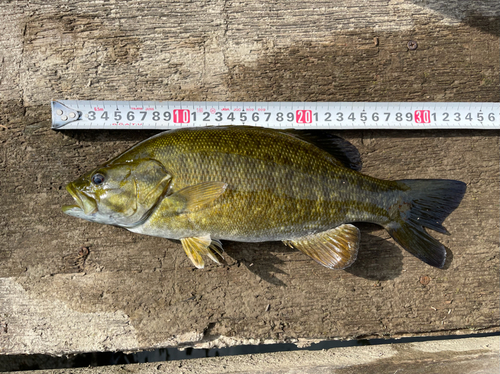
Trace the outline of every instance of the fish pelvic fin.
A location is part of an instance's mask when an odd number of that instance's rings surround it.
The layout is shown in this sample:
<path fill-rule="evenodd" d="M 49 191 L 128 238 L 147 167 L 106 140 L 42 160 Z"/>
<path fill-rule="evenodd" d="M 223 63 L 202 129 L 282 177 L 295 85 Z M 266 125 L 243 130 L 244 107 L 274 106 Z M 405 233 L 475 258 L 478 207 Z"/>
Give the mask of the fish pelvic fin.
<path fill-rule="evenodd" d="M 413 255 L 431 266 L 442 268 L 446 260 L 446 247 L 426 232 L 425 227 L 444 234 L 449 234 L 442 224 L 446 217 L 458 207 L 466 191 L 466 184 L 460 181 L 450 180 L 399 180 L 408 187 L 403 204 L 399 204 L 398 218 L 383 226 L 396 242 Z"/>
<path fill-rule="evenodd" d="M 211 259 L 218 264 L 221 264 L 221 260 L 223 259 L 222 252 L 223 251 L 221 242 L 219 240 L 211 239 L 209 234 L 201 237 L 193 237 L 180 239 L 184 250 L 189 259 L 191 260 L 195 267 L 200 268 L 204 268 L 205 264 L 202 256 L 207 256 Z"/>
<path fill-rule="evenodd" d="M 344 269 L 350 266 L 356 259 L 359 246 L 360 237 L 360 233 L 358 228 L 350 224 L 344 224 L 326 231 L 292 240 L 285 240 L 282 242 L 286 245 L 299 250 L 313 259 L 320 264 L 331 269 Z"/>

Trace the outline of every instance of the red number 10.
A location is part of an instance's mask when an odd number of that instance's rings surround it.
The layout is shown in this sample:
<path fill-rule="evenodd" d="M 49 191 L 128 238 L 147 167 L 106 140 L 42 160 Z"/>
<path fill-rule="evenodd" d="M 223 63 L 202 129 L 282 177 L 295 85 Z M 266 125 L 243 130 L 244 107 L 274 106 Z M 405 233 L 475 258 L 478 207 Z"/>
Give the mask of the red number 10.
<path fill-rule="evenodd" d="M 176 109 L 173 111 L 173 115 L 174 123 L 180 123 L 178 124 L 189 123 L 190 121 L 190 111 L 186 109 Z"/>

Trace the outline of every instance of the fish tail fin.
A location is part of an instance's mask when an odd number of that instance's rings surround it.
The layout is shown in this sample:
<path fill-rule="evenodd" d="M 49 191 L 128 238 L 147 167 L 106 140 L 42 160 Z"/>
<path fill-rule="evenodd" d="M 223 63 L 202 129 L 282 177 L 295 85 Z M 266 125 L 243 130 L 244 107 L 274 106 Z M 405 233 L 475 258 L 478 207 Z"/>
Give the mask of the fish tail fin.
<path fill-rule="evenodd" d="M 403 204 L 398 205 L 398 218 L 384 226 L 392 238 L 406 250 L 429 265 L 440 268 L 444 266 L 446 258 L 446 248 L 434 238 L 427 233 L 424 228 L 428 228 L 441 233 L 449 234 L 442 224 L 446 217 L 458 207 L 466 191 L 466 184 L 460 181 L 450 180 L 400 180 L 399 182 L 407 186 L 406 194 Z"/>

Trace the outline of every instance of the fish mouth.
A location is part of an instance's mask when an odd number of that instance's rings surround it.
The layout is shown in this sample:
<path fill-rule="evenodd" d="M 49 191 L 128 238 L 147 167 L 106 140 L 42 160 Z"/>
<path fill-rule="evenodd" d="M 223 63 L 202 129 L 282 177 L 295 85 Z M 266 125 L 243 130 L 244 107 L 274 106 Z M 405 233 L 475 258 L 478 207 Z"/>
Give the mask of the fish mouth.
<path fill-rule="evenodd" d="M 94 199 L 83 192 L 76 189 L 72 183 L 71 183 L 66 186 L 66 190 L 68 191 L 75 201 L 77 205 L 63 205 L 62 209 L 64 213 L 69 214 L 73 211 L 77 210 L 78 211 L 82 211 L 86 215 L 91 215 L 97 212 L 97 205 L 95 199 Z"/>

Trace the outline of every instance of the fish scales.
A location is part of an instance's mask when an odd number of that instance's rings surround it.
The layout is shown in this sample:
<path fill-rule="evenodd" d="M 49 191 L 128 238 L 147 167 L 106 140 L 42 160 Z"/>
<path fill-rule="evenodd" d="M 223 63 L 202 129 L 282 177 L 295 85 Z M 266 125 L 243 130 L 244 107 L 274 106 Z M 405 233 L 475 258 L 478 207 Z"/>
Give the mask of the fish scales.
<path fill-rule="evenodd" d="M 153 150 L 151 157 L 161 161 L 175 178 L 172 182 L 174 191 L 206 181 L 223 181 L 229 184 L 228 190 L 207 209 L 187 215 L 182 223 L 173 216 L 169 222 L 163 213 L 162 205 L 140 231 L 153 230 L 157 234 L 176 239 L 188 235 L 190 230 L 205 234 L 209 233 L 215 238 L 242 241 L 264 241 L 290 239 L 321 231 L 347 221 L 366 220 L 376 205 L 369 202 L 381 197 L 380 192 L 385 191 L 393 194 L 389 187 L 393 182 L 378 181 L 332 163 L 330 155 L 306 142 L 291 137 L 271 136 L 265 132 L 246 129 L 243 135 L 234 132 L 218 137 L 221 130 L 216 128 L 203 132 L 191 131 L 177 132 L 178 136 L 159 138 L 151 146 Z M 163 228 L 176 226 L 185 228 L 177 237 Z M 355 187 L 358 179 L 364 179 L 360 191 Z M 374 212 L 379 220 L 381 208 Z"/>
<path fill-rule="evenodd" d="M 63 208 L 68 214 L 93 221 L 122 226 L 133 232 L 181 240 L 188 256 L 196 266 L 203 267 L 202 255 L 208 255 L 217 261 L 216 251 L 221 239 L 247 242 L 278 241 L 299 249 L 324 266 L 338 268 L 349 266 L 356 258 L 359 242 L 359 231 L 351 222 L 371 222 L 381 225 L 408 251 L 433 266 L 443 266 L 446 253 L 445 248 L 422 229 L 426 227 L 443 232 L 442 222 L 458 205 L 465 191 L 465 184 L 459 181 L 427 180 L 386 181 L 367 176 L 347 166 L 341 157 L 351 157 L 356 151 L 353 146 L 343 140 L 323 149 L 315 145 L 311 135 L 253 127 L 235 126 L 181 129 L 160 134 L 140 143 L 116 158 L 88 173 L 66 187 L 80 205 Z M 122 190 L 114 188 L 119 179 Z"/>

